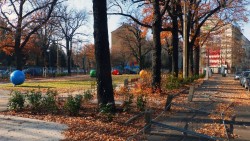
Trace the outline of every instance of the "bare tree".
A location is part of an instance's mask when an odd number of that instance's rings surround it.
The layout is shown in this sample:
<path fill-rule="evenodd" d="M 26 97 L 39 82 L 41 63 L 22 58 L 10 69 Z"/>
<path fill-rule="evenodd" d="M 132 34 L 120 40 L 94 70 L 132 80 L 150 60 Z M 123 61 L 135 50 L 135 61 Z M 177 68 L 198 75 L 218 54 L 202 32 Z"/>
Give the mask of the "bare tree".
<path fill-rule="evenodd" d="M 164 1 L 158 0 L 149 1 L 147 0 L 128 0 L 130 1 L 122 0 L 113 0 L 112 6 L 120 10 L 112 12 L 109 14 L 117 15 L 121 15 L 129 18 L 140 25 L 145 27 L 147 28 L 151 28 L 153 36 L 153 48 L 152 52 L 153 56 L 152 63 L 152 85 L 153 91 L 158 90 L 156 89 L 161 89 L 161 61 L 161 43 L 160 32 L 164 30 L 169 31 L 172 29 L 168 27 L 164 28 L 162 24 L 162 19 L 165 14 L 169 4 L 170 0 L 162 0 Z M 139 19 L 134 16 L 135 11 L 135 8 L 138 13 L 138 9 L 143 7 L 146 6 L 151 6 L 152 8 L 152 22 L 143 22 L 142 19 Z M 128 12 L 123 10 L 122 5 L 126 5 L 130 8 L 128 9 L 133 9 L 132 12 Z"/>
<path fill-rule="evenodd" d="M 18 70 L 22 70 L 25 61 L 24 60 L 24 54 L 23 50 L 25 47 L 31 36 L 47 22 L 50 18 L 55 6 L 58 2 L 60 0 L 41 0 L 37 1 L 37 0 L 32 1 L 24 0 L 5 0 L 0 2 L 1 7 L 0 8 L 1 14 L 1 18 L 9 25 L 6 27 L 0 27 L 8 31 L 9 33 L 9 40 L 13 38 L 13 42 L 3 45 L 8 47 L 13 48 L 16 61 L 16 66 Z"/>
<path fill-rule="evenodd" d="M 66 43 L 67 62 L 68 71 L 68 75 L 71 75 L 71 63 L 72 47 L 73 39 L 75 35 L 85 35 L 82 33 L 78 32 L 79 28 L 86 24 L 88 17 L 86 10 L 78 11 L 74 9 L 70 9 L 68 8 L 70 7 L 61 5 L 59 8 L 57 17 L 59 17 L 58 19 L 57 26 L 61 32 L 62 33 L 62 37 L 65 39 Z"/>
<path fill-rule="evenodd" d="M 131 23 L 133 24 L 124 24 L 124 30 L 125 30 L 120 36 L 123 40 L 122 44 L 128 48 L 133 56 L 135 57 L 139 65 L 140 70 L 143 69 L 144 69 L 144 60 L 146 55 L 152 50 L 151 46 L 147 46 L 147 44 L 149 44 L 146 39 L 146 35 L 143 35 L 140 24 L 135 23 Z"/>
<path fill-rule="evenodd" d="M 43 27 L 38 30 L 36 36 L 37 34 L 37 38 L 36 42 L 37 46 L 39 46 L 42 52 L 43 60 L 43 64 L 45 68 L 46 66 L 46 58 L 47 50 L 48 50 L 50 45 L 51 45 L 54 40 L 55 43 L 56 27 L 54 25 L 54 21 L 52 17 Z M 49 61 L 48 59 L 47 61 Z"/>

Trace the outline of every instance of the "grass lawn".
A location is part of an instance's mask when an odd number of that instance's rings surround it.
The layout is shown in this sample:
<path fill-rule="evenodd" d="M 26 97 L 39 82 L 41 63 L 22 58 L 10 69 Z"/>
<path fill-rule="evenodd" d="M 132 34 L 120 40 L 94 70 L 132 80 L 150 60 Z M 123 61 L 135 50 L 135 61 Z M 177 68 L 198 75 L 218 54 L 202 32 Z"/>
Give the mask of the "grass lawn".
<path fill-rule="evenodd" d="M 28 79 L 21 85 L 15 86 L 14 88 L 12 83 L 8 83 L 2 84 L 0 85 L 0 89 L 17 90 L 22 91 L 33 90 L 33 89 L 37 90 L 39 89 L 44 92 L 48 90 L 46 89 L 54 89 L 58 91 L 58 93 L 64 93 L 76 91 L 80 91 L 90 89 L 95 87 L 96 85 L 95 78 L 88 77 L 90 76 L 88 75 L 77 75 L 79 76 L 74 76 L 70 77 L 66 76 L 67 77 L 48 78 L 34 79 Z M 128 79 L 137 78 L 140 76 L 138 75 L 112 75 L 113 83 L 113 85 L 116 85 L 123 84 L 124 79 Z"/>

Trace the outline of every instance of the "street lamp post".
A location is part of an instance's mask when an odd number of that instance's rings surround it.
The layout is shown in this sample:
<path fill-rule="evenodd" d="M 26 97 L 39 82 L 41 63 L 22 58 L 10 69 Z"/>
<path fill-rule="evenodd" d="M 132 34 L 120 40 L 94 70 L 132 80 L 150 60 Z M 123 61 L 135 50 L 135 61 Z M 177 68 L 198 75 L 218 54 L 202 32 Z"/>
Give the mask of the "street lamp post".
<path fill-rule="evenodd" d="M 56 64 L 57 68 L 57 73 L 59 73 L 59 63 L 60 65 L 59 60 L 59 45 L 57 41 L 57 60 Z"/>
<path fill-rule="evenodd" d="M 51 72 L 50 68 L 51 70 L 51 62 L 50 49 L 45 50 L 48 52 L 49 58 L 49 69 Z"/>

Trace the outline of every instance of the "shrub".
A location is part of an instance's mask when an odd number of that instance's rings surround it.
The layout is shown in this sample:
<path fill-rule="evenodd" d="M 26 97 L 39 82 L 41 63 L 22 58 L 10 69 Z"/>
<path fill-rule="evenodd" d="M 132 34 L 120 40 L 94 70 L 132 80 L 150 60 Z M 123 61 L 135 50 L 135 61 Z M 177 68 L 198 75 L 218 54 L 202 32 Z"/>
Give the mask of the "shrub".
<path fill-rule="evenodd" d="M 79 112 L 81 107 L 82 97 L 83 99 L 82 95 L 76 95 L 75 97 L 71 96 L 68 97 L 66 102 L 64 106 L 65 111 L 70 115 L 74 116 L 79 114 Z"/>
<path fill-rule="evenodd" d="M 111 122 L 113 119 L 113 112 L 112 114 L 113 110 L 113 105 L 114 107 L 113 103 L 109 103 L 105 104 L 101 104 L 100 107 L 100 113 L 105 115 L 108 121 Z"/>
<path fill-rule="evenodd" d="M 22 93 L 18 91 L 14 91 L 14 94 L 11 93 L 11 97 L 10 97 L 8 105 L 9 109 L 17 111 L 20 110 L 22 110 L 24 106 L 25 101 L 25 97 Z"/>
<path fill-rule="evenodd" d="M 193 76 L 195 80 L 196 80 L 200 78 L 200 76 L 196 74 L 196 75 Z"/>
<path fill-rule="evenodd" d="M 93 97 L 93 96 L 90 90 L 88 90 L 84 92 L 83 97 L 84 101 L 88 101 L 94 98 Z"/>
<path fill-rule="evenodd" d="M 199 76 L 200 78 L 204 78 L 206 74 L 200 74 Z"/>
<path fill-rule="evenodd" d="M 63 76 L 67 76 L 67 73 L 62 73 L 64 72 L 60 73 L 56 73 L 55 76 L 58 77 Z"/>
<path fill-rule="evenodd" d="M 27 100 L 30 105 L 31 109 L 32 112 L 35 113 L 40 112 L 41 110 L 42 99 L 42 95 L 41 91 L 36 92 L 33 90 L 27 93 Z"/>
<path fill-rule="evenodd" d="M 52 113 L 56 113 L 58 110 L 58 106 L 57 108 L 56 101 L 57 91 L 55 91 L 48 89 L 45 96 L 43 97 L 42 102 L 42 108 L 44 112 Z"/>
<path fill-rule="evenodd" d="M 116 89 L 118 85 L 115 83 L 113 83 L 112 86 L 114 90 Z"/>
<path fill-rule="evenodd" d="M 123 109 L 123 111 L 130 111 L 132 106 L 130 105 L 134 102 L 133 101 L 134 96 L 133 95 L 128 93 L 128 94 L 125 95 L 125 99 Z"/>
<path fill-rule="evenodd" d="M 197 75 L 193 75 L 195 76 L 188 77 L 184 79 L 183 80 L 182 84 L 188 84 L 194 82 L 194 80 L 199 79 L 199 76 Z"/>
<path fill-rule="evenodd" d="M 170 90 L 179 88 L 182 84 L 183 81 L 185 84 L 185 78 L 184 81 L 181 77 L 180 79 L 171 75 L 167 78 L 166 87 L 167 89 L 171 89 Z"/>
<path fill-rule="evenodd" d="M 139 95 L 137 98 L 137 104 L 136 102 L 137 108 L 139 111 L 144 111 L 146 106 L 146 97 L 142 96 L 144 95 Z"/>

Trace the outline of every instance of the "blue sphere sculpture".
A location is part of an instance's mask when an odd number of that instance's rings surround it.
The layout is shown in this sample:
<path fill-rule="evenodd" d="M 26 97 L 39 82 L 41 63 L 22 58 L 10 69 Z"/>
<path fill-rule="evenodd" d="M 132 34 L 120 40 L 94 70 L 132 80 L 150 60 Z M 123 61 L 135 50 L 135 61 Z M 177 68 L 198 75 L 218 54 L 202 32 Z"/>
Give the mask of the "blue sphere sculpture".
<path fill-rule="evenodd" d="M 22 84 L 25 80 L 25 75 L 22 71 L 18 70 L 13 71 L 10 75 L 10 80 L 14 85 L 18 85 Z"/>

